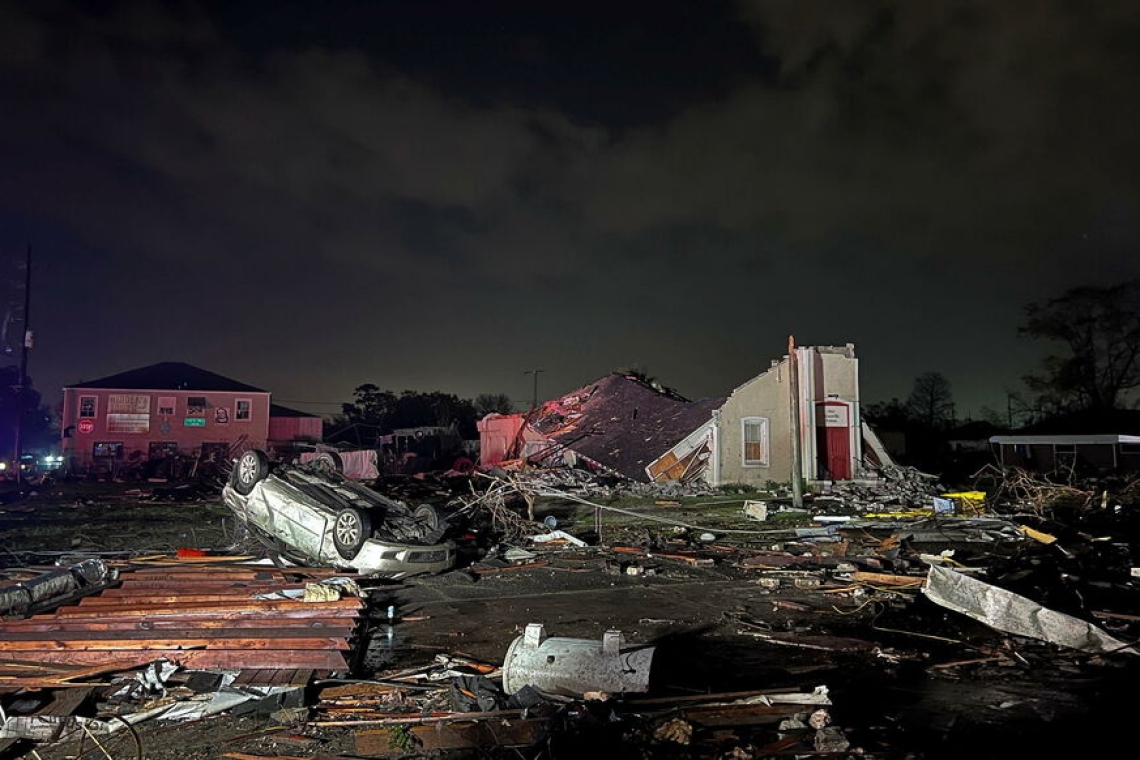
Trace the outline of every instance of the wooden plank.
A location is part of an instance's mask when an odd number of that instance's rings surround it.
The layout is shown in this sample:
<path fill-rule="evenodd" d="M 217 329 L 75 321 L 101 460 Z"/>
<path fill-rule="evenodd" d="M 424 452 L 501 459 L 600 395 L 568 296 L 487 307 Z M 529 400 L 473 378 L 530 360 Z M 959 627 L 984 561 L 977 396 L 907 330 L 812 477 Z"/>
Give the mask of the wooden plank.
<path fill-rule="evenodd" d="M 106 620 L 100 617 L 82 618 L 71 618 L 64 622 L 36 618 L 0 624 L 0 635 L 22 632 L 52 632 L 120 630 L 158 631 L 188 629 L 200 630 L 219 629 L 239 630 L 254 629 L 312 629 L 324 635 L 350 635 L 360 623 L 349 617 L 308 617 L 260 616 L 246 615 L 221 618 L 186 615 L 167 618 Z"/>
<path fill-rule="evenodd" d="M 264 668 L 253 672 L 250 677 L 247 683 L 250 685 L 258 685 L 267 686 L 272 684 L 272 677 L 275 671 L 274 669 Z"/>
<path fill-rule="evenodd" d="M 101 609 L 77 610 L 67 610 L 78 613 L 65 615 L 53 614 L 38 615 L 22 621 L 10 621 L 0 625 L 0 631 L 5 630 L 3 625 L 25 624 L 29 621 L 40 623 L 70 624 L 74 621 L 102 620 L 109 622 L 128 622 L 144 625 L 175 621 L 179 619 L 196 620 L 207 618 L 225 621 L 261 619 L 266 620 L 286 619 L 296 620 L 325 619 L 353 620 L 360 618 L 360 610 L 342 607 L 313 609 L 308 607 L 279 610 L 257 608 L 238 610 L 215 610 L 197 611 L 191 608 L 180 615 L 174 610 L 162 615 L 125 615 Z"/>
<path fill-rule="evenodd" d="M 814 708 L 800 704 L 784 704 L 758 705 L 713 705 L 683 708 L 679 712 L 679 717 L 706 728 L 719 727 L 745 726 L 776 723 L 787 717 L 798 713 L 807 712 Z"/>
<path fill-rule="evenodd" d="M 122 651 L 127 650 L 156 651 L 209 648 L 221 643 L 231 647 L 238 647 L 249 650 L 346 650 L 350 648 L 345 639 L 337 637 L 290 638 L 275 637 L 267 638 L 253 638 L 233 636 L 220 636 L 216 638 L 184 638 L 162 639 L 149 638 L 131 639 L 78 639 L 68 640 L 42 639 L 19 641 L 5 639 L 0 641 L 0 652 L 40 652 L 44 650 L 61 651 Z"/>
<path fill-rule="evenodd" d="M 202 602 L 188 608 L 172 605 L 159 605 L 131 604 L 119 606 L 110 606 L 100 609 L 99 615 L 143 616 L 156 614 L 167 615 L 176 615 L 208 612 L 215 613 L 233 612 L 242 614 L 254 610 L 280 612 L 294 610 L 326 613 L 330 610 L 344 610 L 359 611 L 363 605 L 363 601 L 355 597 L 326 602 L 305 602 L 290 600 L 252 600 L 241 602 L 230 601 L 218 602 Z M 56 611 L 54 617 L 61 618 L 90 616 L 92 611 L 78 607 L 72 608 L 64 608 Z"/>
<path fill-rule="evenodd" d="M 650 551 L 640 547 L 610 546 L 610 550 L 619 553 L 634 554 L 649 558 L 658 558 L 682 561 L 694 566 L 703 567 L 711 566 L 715 564 L 713 559 L 698 555 L 693 553 Z"/>
<path fill-rule="evenodd" d="M 86 597 L 79 602 L 79 606 L 83 608 L 97 607 L 101 609 L 108 607 L 120 607 L 124 605 L 138 606 L 140 602 L 148 606 L 159 605 L 199 605 L 204 603 L 227 602 L 238 604 L 246 602 L 276 601 L 276 599 L 268 600 L 254 599 L 255 596 L 268 593 L 273 593 L 275 589 L 262 591 L 252 590 L 239 593 L 179 593 L 159 595 L 153 593 L 112 597 L 102 596 L 94 596 Z"/>
<path fill-rule="evenodd" d="M 851 581 L 871 585 L 905 587 L 921 585 L 925 580 L 925 576 L 909 576 L 861 571 L 851 572 Z"/>
<path fill-rule="evenodd" d="M 152 572 L 129 574 L 121 573 L 119 577 L 120 582 L 127 583 L 144 580 L 149 581 L 161 581 L 173 583 L 181 583 L 190 579 L 213 580 L 231 580 L 242 579 L 255 580 L 259 579 L 268 580 L 276 579 L 285 581 L 285 577 L 274 571 L 246 569 L 203 571 L 196 570 L 191 573 L 181 572 L 174 568 L 160 572 Z"/>
<path fill-rule="evenodd" d="M 496 747 L 512 747 L 529 746 L 539 741 L 546 732 L 548 719 L 542 718 L 516 718 L 508 721 L 500 719 L 494 720 L 439 722 L 432 724 L 411 726 L 408 730 L 415 739 L 415 752 Z M 407 750 L 391 747 L 390 742 L 393 736 L 393 729 L 384 728 L 357 731 L 354 737 L 356 754 L 367 757 L 391 757 L 406 754 Z"/>
<path fill-rule="evenodd" d="M 57 665 L 53 666 L 38 664 L 35 670 L 39 671 L 38 677 L 45 678 L 52 672 L 51 679 L 60 683 L 81 679 L 116 671 L 116 666 L 99 665 L 90 667 L 77 667 Z M 0 675 L 0 679 L 5 679 L 6 675 Z M 12 671 L 4 670 L 5 674 Z"/>
<path fill-rule="evenodd" d="M 295 671 L 291 669 L 279 669 L 274 672 L 270 681 L 270 685 L 282 686 L 286 686 L 290 685 Z"/>
<path fill-rule="evenodd" d="M 103 597 L 144 595 L 156 591 L 169 591 L 173 588 L 184 589 L 193 589 L 197 591 L 215 591 L 220 592 L 231 590 L 237 593 L 243 590 L 256 590 L 303 589 L 306 584 L 275 580 L 204 580 L 191 583 L 172 584 L 166 581 L 137 581 L 117 587 L 104 590 L 101 595 Z"/>
<path fill-rule="evenodd" d="M 0 640 L 0 652 L 8 648 L 8 644 L 18 644 L 24 642 L 49 642 L 64 644 L 68 642 L 97 641 L 118 642 L 173 640 L 177 641 L 206 640 L 226 640 L 291 642 L 313 640 L 346 639 L 351 631 L 342 636 L 327 629 L 317 631 L 307 627 L 279 627 L 272 628 L 234 629 L 230 628 L 200 629 L 193 628 L 154 630 L 122 630 L 47 632 L 35 631 L 24 632 L 16 631 L 7 632 Z"/>
<path fill-rule="evenodd" d="M 95 651 L 45 650 L 23 653 L 45 662 L 84 665 L 105 665 L 126 670 L 148 664 L 156 659 L 165 657 L 185 667 L 200 668 L 250 669 L 284 667 L 305 668 L 343 672 L 348 670 L 347 663 L 341 651 L 325 650 L 279 650 L 214 649 L 182 650 L 175 648 L 126 651 Z"/>
<path fill-rule="evenodd" d="M 497 567 L 473 568 L 473 572 L 479 575 L 519 570 L 530 569 L 548 566 L 550 563 L 546 561 L 536 561 L 518 565 L 512 565 L 501 567 Z"/>

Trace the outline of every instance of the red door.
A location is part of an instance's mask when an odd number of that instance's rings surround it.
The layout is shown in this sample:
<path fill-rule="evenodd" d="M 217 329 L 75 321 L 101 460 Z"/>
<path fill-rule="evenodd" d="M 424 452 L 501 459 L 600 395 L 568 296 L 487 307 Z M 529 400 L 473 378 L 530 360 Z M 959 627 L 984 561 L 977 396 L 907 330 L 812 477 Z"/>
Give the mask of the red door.
<path fill-rule="evenodd" d="M 850 435 L 850 407 L 842 402 L 830 401 L 817 404 L 817 447 L 818 463 L 821 475 L 833 480 L 844 480 L 852 478 Z"/>

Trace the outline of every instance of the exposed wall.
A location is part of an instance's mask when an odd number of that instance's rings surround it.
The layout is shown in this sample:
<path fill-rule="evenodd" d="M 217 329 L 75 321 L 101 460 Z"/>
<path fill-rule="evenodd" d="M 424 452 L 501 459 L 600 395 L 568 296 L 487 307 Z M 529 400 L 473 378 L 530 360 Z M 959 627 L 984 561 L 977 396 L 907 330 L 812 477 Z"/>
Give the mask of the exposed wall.
<path fill-rule="evenodd" d="M 715 416 L 716 422 L 714 454 L 705 478 L 713 485 L 740 483 L 761 487 L 770 481 L 784 483 L 791 480 L 793 460 L 790 362 L 785 357 L 773 363 L 769 370 L 735 389 Z M 840 347 L 806 347 L 796 349 L 799 373 L 802 475 L 810 481 L 819 475 L 819 452 L 817 448 L 817 421 L 821 426 L 825 420 L 817 417 L 820 403 L 840 401 L 847 411 L 847 436 L 852 474 L 857 474 L 862 453 L 857 362 L 852 345 Z M 767 426 L 765 454 L 758 458 L 755 446 L 750 457 L 753 461 L 746 463 L 744 430 L 747 419 Z M 756 459 L 764 459 L 766 463 L 756 463 Z"/>
<path fill-rule="evenodd" d="M 790 396 L 791 383 L 788 360 L 777 361 L 768 371 L 736 388 L 714 416 L 716 430 L 714 454 L 707 476 L 712 484 L 742 483 L 761 487 L 770 480 L 780 481 L 789 479 L 792 466 Z M 744 422 L 745 418 L 759 418 L 767 421 L 767 464 L 744 465 Z"/>

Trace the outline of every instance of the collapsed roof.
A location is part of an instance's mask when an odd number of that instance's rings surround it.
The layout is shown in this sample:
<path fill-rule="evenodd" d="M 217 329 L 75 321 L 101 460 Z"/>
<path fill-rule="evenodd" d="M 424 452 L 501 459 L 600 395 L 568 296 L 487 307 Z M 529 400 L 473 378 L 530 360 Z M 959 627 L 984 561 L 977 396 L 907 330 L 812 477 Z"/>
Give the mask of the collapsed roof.
<path fill-rule="evenodd" d="M 607 469 L 634 480 L 648 481 L 645 467 L 710 419 L 712 412 L 724 403 L 723 396 L 690 401 L 671 390 L 655 385 L 631 374 L 614 372 L 559 398 L 546 402 L 526 416 L 528 426 L 549 441 L 546 456 L 570 451 Z"/>

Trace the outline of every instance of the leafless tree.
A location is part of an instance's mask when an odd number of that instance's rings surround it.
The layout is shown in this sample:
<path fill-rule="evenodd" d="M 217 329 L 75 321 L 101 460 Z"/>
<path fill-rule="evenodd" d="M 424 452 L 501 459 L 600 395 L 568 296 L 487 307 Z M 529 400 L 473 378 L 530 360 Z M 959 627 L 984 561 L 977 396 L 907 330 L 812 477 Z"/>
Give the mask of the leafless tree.
<path fill-rule="evenodd" d="M 954 403 L 949 380 L 939 372 L 925 372 L 916 378 L 911 392 L 907 400 L 907 408 L 914 421 L 932 430 L 946 428 L 954 423 Z"/>
<path fill-rule="evenodd" d="M 1063 345 L 1066 351 L 1045 358 L 1042 373 L 1024 378 L 1027 386 L 1038 395 L 1038 406 L 1060 412 L 1093 409 L 1107 410 L 1120 408 L 1122 392 L 1140 386 L 1140 282 L 1133 280 L 1109 287 L 1079 286 L 1043 303 L 1032 303 L 1026 307 L 1027 322 L 1019 328 L 1019 334 Z"/>

